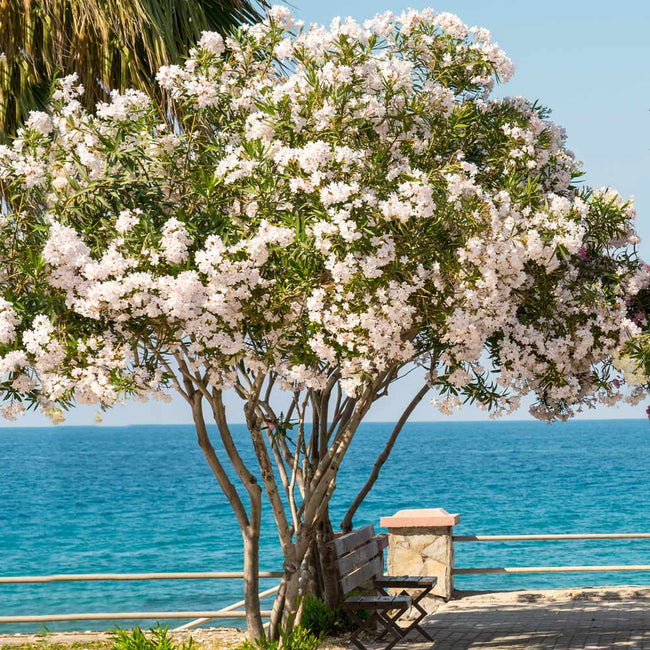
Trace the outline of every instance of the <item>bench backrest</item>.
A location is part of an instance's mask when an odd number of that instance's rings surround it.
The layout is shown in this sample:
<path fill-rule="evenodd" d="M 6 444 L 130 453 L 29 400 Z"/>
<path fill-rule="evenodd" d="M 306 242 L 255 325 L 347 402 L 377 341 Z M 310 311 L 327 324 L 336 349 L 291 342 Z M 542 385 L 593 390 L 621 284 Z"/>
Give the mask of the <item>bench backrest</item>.
<path fill-rule="evenodd" d="M 334 539 L 334 547 L 342 593 L 346 594 L 372 579 L 381 577 L 383 573 L 383 549 L 386 545 L 386 535 L 376 535 L 372 525 L 368 525 Z"/>

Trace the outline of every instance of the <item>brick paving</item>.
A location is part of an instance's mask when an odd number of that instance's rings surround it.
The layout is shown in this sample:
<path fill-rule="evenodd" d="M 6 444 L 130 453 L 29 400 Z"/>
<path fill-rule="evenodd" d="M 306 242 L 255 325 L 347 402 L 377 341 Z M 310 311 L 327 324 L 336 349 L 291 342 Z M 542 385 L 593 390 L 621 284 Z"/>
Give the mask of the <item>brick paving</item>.
<path fill-rule="evenodd" d="M 536 648 L 558 650 L 638 648 L 650 650 L 650 589 L 628 589 L 624 591 L 609 590 L 587 590 L 548 597 L 549 592 L 515 592 L 487 595 L 476 595 L 453 600 L 441 606 L 437 612 L 426 619 L 425 627 L 436 641 L 432 644 L 410 637 L 409 642 L 399 644 L 396 648 L 412 650 L 463 650 L 468 649 L 513 650 Z"/>

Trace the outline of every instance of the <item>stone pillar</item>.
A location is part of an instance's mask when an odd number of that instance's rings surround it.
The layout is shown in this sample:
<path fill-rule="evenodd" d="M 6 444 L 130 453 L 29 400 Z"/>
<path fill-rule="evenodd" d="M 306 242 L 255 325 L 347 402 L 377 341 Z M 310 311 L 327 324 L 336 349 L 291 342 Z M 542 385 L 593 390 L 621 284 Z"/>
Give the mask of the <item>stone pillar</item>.
<path fill-rule="evenodd" d="M 433 509 L 422 509 L 402 510 L 391 516 L 381 518 L 381 526 L 387 528 L 389 535 L 388 558 L 388 575 L 433 576 L 438 577 L 438 583 L 431 593 L 434 599 L 426 598 L 422 604 L 427 611 L 435 611 L 440 603 L 440 599 L 448 600 L 451 596 L 453 588 L 454 553 L 452 535 L 453 527 L 460 522 L 460 514 L 450 514 L 440 507 Z"/>

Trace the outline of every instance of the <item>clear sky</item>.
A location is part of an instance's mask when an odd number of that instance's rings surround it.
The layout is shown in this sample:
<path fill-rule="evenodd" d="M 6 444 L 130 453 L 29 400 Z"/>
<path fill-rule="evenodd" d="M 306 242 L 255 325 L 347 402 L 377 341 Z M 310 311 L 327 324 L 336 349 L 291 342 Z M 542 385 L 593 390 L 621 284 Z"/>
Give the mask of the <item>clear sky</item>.
<path fill-rule="evenodd" d="M 587 183 L 593 186 L 608 185 L 636 198 L 642 257 L 650 259 L 650 3 L 646 0 L 620 0 L 615 3 L 598 0 L 546 0 L 542 2 L 523 0 L 440 0 L 436 3 L 398 0 L 295 0 L 290 5 L 295 14 L 307 22 L 328 23 L 333 17 L 350 15 L 359 21 L 388 10 L 398 13 L 410 7 L 419 9 L 429 6 L 436 10 L 457 13 L 466 24 L 486 27 L 514 61 L 517 69 L 513 81 L 497 90 L 502 95 L 520 95 L 539 100 L 553 109 L 553 120 L 567 128 L 569 146 L 584 163 Z M 169 404 L 151 403 L 121 406 L 104 415 L 104 424 L 177 423 L 190 421 L 188 409 L 180 399 Z M 371 420 L 397 420 L 399 408 L 417 388 L 415 378 L 411 377 L 396 386 L 392 395 L 370 413 Z M 643 417 L 645 404 L 635 407 L 601 408 L 589 413 L 586 417 Z M 83 408 L 69 415 L 69 424 L 85 424 L 94 422 L 95 409 Z M 424 420 L 444 419 L 427 403 L 415 412 L 413 419 Z M 474 408 L 465 408 L 453 419 L 483 419 L 486 415 Z M 28 415 L 16 424 L 25 425 L 49 424 L 39 415 Z M 515 418 L 529 418 L 526 408 L 522 408 Z M 239 411 L 234 411 L 232 421 L 240 421 Z"/>

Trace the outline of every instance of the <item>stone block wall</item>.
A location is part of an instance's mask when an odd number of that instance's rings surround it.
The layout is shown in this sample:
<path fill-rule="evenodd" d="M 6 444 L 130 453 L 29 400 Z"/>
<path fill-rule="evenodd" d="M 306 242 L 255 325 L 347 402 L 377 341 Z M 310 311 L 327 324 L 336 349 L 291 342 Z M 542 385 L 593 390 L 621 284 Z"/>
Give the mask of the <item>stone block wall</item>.
<path fill-rule="evenodd" d="M 454 552 L 453 543 L 453 527 L 460 522 L 460 514 L 450 514 L 442 508 L 428 509 L 402 510 L 391 516 L 381 518 L 381 525 L 388 529 L 388 574 L 396 576 L 430 576 L 437 577 L 438 581 L 431 594 L 421 602 L 425 609 L 430 612 L 435 611 L 443 599 L 447 600 L 452 596 L 453 586 Z"/>
<path fill-rule="evenodd" d="M 452 536 L 452 526 L 446 527 L 414 528 L 397 528 L 389 530 L 389 542 L 387 563 L 389 575 L 434 576 L 438 578 L 438 582 L 431 593 L 445 599 L 450 598 L 453 587 L 452 573 L 454 562 Z"/>

